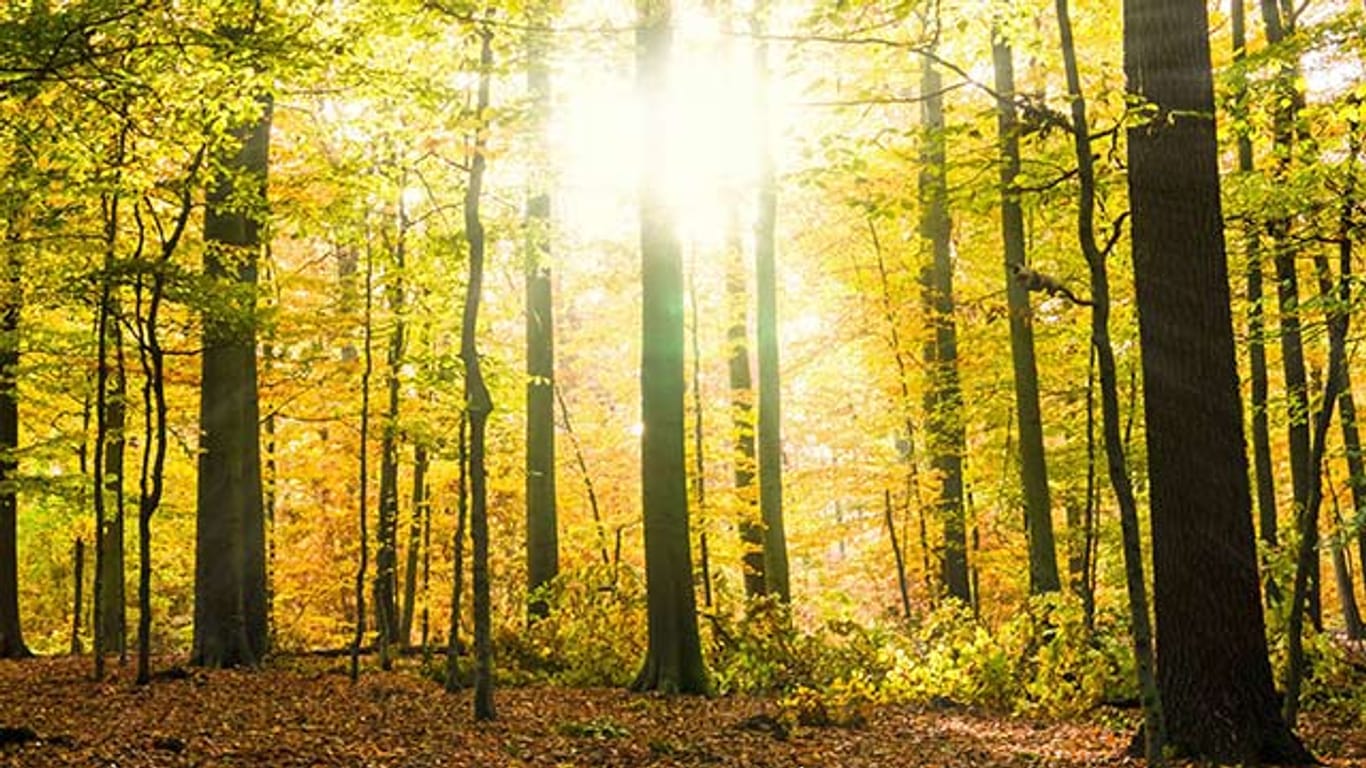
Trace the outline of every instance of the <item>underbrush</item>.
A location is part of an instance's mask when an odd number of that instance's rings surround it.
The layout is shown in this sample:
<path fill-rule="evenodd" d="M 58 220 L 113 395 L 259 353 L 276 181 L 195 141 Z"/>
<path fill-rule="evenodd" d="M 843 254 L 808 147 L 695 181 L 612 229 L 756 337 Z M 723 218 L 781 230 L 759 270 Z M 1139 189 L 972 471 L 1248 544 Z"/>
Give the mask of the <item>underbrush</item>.
<path fill-rule="evenodd" d="M 1076 718 L 1106 703 L 1132 703 L 1138 700 L 1127 619 L 1119 612 L 1101 611 L 1089 628 L 1078 600 L 1064 594 L 1031 598 L 1017 614 L 993 628 L 976 619 L 965 606 L 952 602 L 913 619 L 863 622 L 832 618 L 805 627 L 775 600 L 720 600 L 735 607 L 700 612 L 706 660 L 714 693 L 775 696 L 787 721 L 808 725 L 859 726 L 878 703 L 903 703 L 937 707 L 971 707 L 1048 719 Z M 634 570 L 596 567 L 564 575 L 538 596 L 548 605 L 548 616 L 497 634 L 498 673 L 508 682 L 541 682 L 572 686 L 628 686 L 646 653 L 645 586 Z M 1361 660 L 1353 661 L 1338 643 L 1323 635 L 1310 638 L 1311 673 L 1305 691 L 1305 707 L 1348 712 L 1366 725 L 1366 679 Z"/>

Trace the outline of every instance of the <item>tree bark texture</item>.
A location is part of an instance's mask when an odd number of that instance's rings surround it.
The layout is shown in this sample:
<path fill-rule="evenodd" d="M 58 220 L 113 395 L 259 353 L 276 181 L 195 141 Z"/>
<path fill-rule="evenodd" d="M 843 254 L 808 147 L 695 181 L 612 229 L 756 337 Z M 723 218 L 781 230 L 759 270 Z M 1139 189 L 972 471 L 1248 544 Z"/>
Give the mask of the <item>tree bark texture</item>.
<path fill-rule="evenodd" d="M 1281 717 L 1270 669 L 1261 607 L 1223 237 L 1206 7 L 1200 0 L 1125 0 L 1125 66 L 1130 94 L 1157 108 L 1152 121 L 1129 129 L 1129 185 L 1133 222 L 1133 254 L 1141 338 L 1150 481 L 1154 573 L 1160 685 L 1170 742 L 1182 755 L 1233 762 L 1305 762 L 1312 759 Z"/>
<path fill-rule="evenodd" d="M 667 0 L 642 6 L 637 35 L 637 85 L 642 104 L 643 161 L 640 191 L 642 282 L 642 351 L 641 378 L 643 431 L 641 449 L 648 630 L 648 644 L 645 662 L 632 687 L 669 693 L 703 693 L 707 687 L 696 614 L 696 601 L 693 583 L 685 464 L 683 275 L 681 250 L 664 190 L 668 123 L 664 108 L 669 87 L 669 63 L 672 44 L 671 13 Z"/>
<path fill-rule="evenodd" d="M 195 619 L 192 661 L 196 664 L 216 667 L 257 664 L 267 649 L 265 532 L 260 463 L 255 317 L 257 262 L 262 243 L 260 213 L 239 209 L 239 182 L 250 184 L 249 198 L 264 201 L 272 108 L 269 98 L 262 98 L 258 117 L 226 137 L 224 170 L 215 177 L 208 194 L 204 226 L 206 275 L 220 286 L 226 306 L 205 312 L 201 383 L 195 584 Z"/>
<path fill-rule="evenodd" d="M 1036 594 L 1059 591 L 1060 585 L 1046 465 L 1031 310 L 1027 288 L 1015 277 L 1017 269 L 1027 266 L 1022 208 L 1016 181 L 1020 171 L 1019 127 L 1016 108 L 1012 48 L 998 33 L 993 43 L 995 86 L 998 95 L 997 116 L 1000 153 L 1001 222 L 1005 260 L 1005 278 L 1010 327 L 1011 354 L 1019 436 L 1020 477 L 1024 495 L 1024 515 L 1029 553 L 1030 592 Z"/>

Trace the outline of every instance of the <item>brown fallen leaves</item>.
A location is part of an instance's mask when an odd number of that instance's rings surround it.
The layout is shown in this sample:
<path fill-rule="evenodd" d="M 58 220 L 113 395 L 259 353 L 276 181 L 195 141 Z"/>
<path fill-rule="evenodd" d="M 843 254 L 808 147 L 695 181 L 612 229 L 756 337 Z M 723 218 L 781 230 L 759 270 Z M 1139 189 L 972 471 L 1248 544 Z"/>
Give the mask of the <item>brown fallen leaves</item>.
<path fill-rule="evenodd" d="M 468 693 L 452 696 L 415 674 L 369 672 L 353 687 L 338 660 L 284 663 L 259 671 L 202 671 L 165 675 L 146 688 L 133 685 L 131 671 L 111 664 L 112 676 L 100 684 L 91 681 L 89 659 L 56 658 L 0 663 L 0 726 L 16 737 L 0 745 L 0 766 L 542 766 L 546 768 L 646 766 L 919 766 L 988 768 L 1138 766 L 1142 762 L 1120 756 L 1130 734 L 1116 714 L 1116 728 L 1094 723 L 1041 724 L 968 711 L 885 706 L 874 710 L 865 728 L 795 728 L 790 733 L 772 726 L 776 703 L 759 698 L 660 697 L 607 689 L 510 688 L 497 691 L 498 721 L 474 723 Z M 1312 721 L 1305 735 L 1331 766 L 1366 765 L 1363 735 Z"/>

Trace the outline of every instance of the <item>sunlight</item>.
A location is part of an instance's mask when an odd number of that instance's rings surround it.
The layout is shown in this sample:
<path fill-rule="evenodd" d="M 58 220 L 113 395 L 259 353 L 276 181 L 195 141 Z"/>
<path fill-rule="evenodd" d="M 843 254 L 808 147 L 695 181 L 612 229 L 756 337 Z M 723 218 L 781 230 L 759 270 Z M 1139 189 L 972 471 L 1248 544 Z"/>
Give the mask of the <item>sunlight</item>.
<path fill-rule="evenodd" d="M 677 216 L 680 240 L 710 249 L 720 245 L 725 234 L 729 194 L 752 185 L 758 116 L 754 101 L 754 77 L 749 39 L 728 34 L 715 19 L 698 9 L 681 9 L 675 21 L 672 85 L 668 108 L 670 131 L 665 140 L 670 170 L 663 183 Z M 560 79 L 562 93 L 551 134 L 565 197 L 559 206 L 564 225 L 586 239 L 616 236 L 624 225 L 634 225 L 634 214 L 623 220 L 624 211 L 634 209 L 640 168 L 640 102 L 635 89 L 634 60 L 613 62 L 589 52 L 587 59 L 565 63 L 574 76 Z"/>

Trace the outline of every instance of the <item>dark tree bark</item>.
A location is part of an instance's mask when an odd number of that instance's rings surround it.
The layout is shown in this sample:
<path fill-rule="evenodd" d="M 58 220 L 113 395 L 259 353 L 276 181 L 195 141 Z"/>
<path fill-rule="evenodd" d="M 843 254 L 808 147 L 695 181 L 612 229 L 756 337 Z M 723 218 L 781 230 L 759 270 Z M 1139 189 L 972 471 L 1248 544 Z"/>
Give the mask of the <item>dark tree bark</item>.
<path fill-rule="evenodd" d="M 377 512 L 377 545 L 374 590 L 374 607 L 379 634 L 380 661 L 383 669 L 388 670 L 392 664 L 391 647 L 397 643 L 406 644 L 406 636 L 401 634 L 401 618 L 398 610 L 397 551 L 399 504 L 398 500 L 400 433 L 400 371 L 405 363 L 406 293 L 404 278 L 406 267 L 406 243 L 409 220 L 400 194 L 396 234 L 389 249 L 392 262 L 386 291 L 391 324 L 385 371 L 386 403 L 382 420 L 379 501 Z"/>
<path fill-rule="evenodd" d="M 702 659 L 693 581 L 685 465 L 683 275 L 680 246 L 664 191 L 668 123 L 664 107 L 669 87 L 669 62 L 672 44 L 669 5 L 644 4 L 637 29 L 637 86 L 642 105 L 643 162 L 640 183 L 640 212 L 643 303 L 641 385 L 643 430 L 641 448 L 648 629 L 648 647 L 645 661 L 632 686 L 635 690 L 656 690 L 668 693 L 703 693 L 708 686 Z"/>
<path fill-rule="evenodd" d="M 1152 766 L 1164 765 L 1167 740 L 1162 698 L 1155 678 L 1152 639 L 1137 508 L 1126 456 L 1126 441 L 1121 433 L 1116 366 L 1109 330 L 1110 301 L 1108 271 L 1109 246 L 1102 249 L 1096 236 L 1096 181 L 1086 100 L 1083 92 L 1067 0 L 1055 0 L 1067 87 L 1071 103 L 1070 115 L 1078 182 L 1078 240 L 1090 272 L 1091 306 L 1091 342 L 1100 388 L 1102 431 L 1108 472 L 1119 510 L 1133 650 L 1144 718 L 1142 731 L 1145 757 Z"/>
<path fill-rule="evenodd" d="M 1299 304 L 1298 274 L 1296 264 L 1298 246 L 1293 241 L 1289 216 L 1279 216 L 1268 223 L 1274 253 L 1273 260 L 1276 274 L 1282 360 L 1287 399 L 1290 460 L 1295 519 L 1299 521 L 1306 512 L 1313 482 L 1311 464 L 1310 412 Z M 1296 83 L 1299 77 L 1298 67 L 1287 59 L 1282 62 L 1275 84 L 1278 102 L 1272 118 L 1276 159 L 1275 177 L 1282 180 L 1289 171 L 1295 148 L 1297 125 L 1303 98 Z M 1260 0 L 1268 44 L 1278 46 L 1293 30 L 1282 16 L 1277 0 Z M 1315 555 L 1309 575 L 1307 611 L 1315 627 L 1321 629 L 1321 610 L 1319 564 Z M 1316 553 L 1318 544 L 1318 520 L 1316 516 L 1299 527 L 1310 536 L 1300 544 Z"/>
<path fill-rule="evenodd" d="M 401 645 L 408 646 L 411 642 L 412 629 L 416 612 L 416 605 L 419 562 L 428 556 L 424 540 L 424 524 L 429 518 L 430 501 L 427 483 L 427 476 L 430 460 L 426 446 L 420 441 L 414 444 L 412 488 L 408 537 L 403 585 L 401 618 L 398 638 Z"/>
<path fill-rule="evenodd" d="M 1251 431 L 1259 536 L 1268 551 L 1277 545 L 1278 533 L 1275 482 L 1271 450 L 1268 411 L 1269 389 L 1265 339 L 1263 272 L 1261 244 L 1258 227 L 1250 222 L 1244 232 L 1246 267 L 1246 288 L 1250 393 Z M 1234 62 L 1240 62 L 1246 59 L 1246 26 L 1243 0 L 1232 0 L 1232 37 Z M 1243 129 L 1237 136 L 1237 165 L 1239 173 L 1251 173 L 1254 169 L 1252 141 L 1247 131 Z M 1277 587 L 1269 572 L 1264 579 L 1267 604 L 1273 604 L 1279 597 Z M 1235 118 L 1246 116 L 1246 88 L 1234 98 Z"/>
<path fill-rule="evenodd" d="M 139 485 L 138 521 L 139 560 L 138 565 L 138 636 L 136 682 L 143 685 L 151 680 L 151 546 L 152 542 L 151 521 L 160 506 L 164 488 L 164 472 L 167 450 L 167 404 L 165 392 L 165 354 L 159 335 L 160 310 L 166 293 L 166 283 L 171 258 L 180 243 L 193 209 L 193 189 L 204 155 L 202 148 L 192 160 L 180 194 L 180 211 L 173 228 L 163 236 L 159 257 L 152 269 L 146 316 L 142 317 L 144 277 L 140 275 L 137 285 L 137 305 L 135 316 L 140 319 L 138 344 L 139 358 L 142 370 L 143 439 Z"/>
<path fill-rule="evenodd" d="M 350 658 L 349 675 L 352 683 L 358 682 L 359 660 L 367 622 L 366 612 L 365 583 L 369 562 L 369 446 L 371 381 L 373 374 L 373 310 L 374 269 L 373 249 L 367 232 L 364 279 L 362 368 L 360 380 L 361 400 L 358 457 L 358 492 L 357 496 L 359 559 L 354 580 L 354 597 L 356 604 L 356 617 L 349 654 Z"/>
<path fill-rule="evenodd" d="M 1019 127 L 1015 102 L 1013 55 L 1009 42 L 996 33 L 993 48 L 999 143 L 1002 160 L 1000 169 L 1001 213 L 1016 411 L 1019 433 L 1020 478 L 1024 494 L 1025 525 L 1029 549 L 1030 591 L 1034 594 L 1058 591 L 1060 586 L 1043 440 L 1043 432 L 1030 303 L 1026 286 L 1016 279 L 1017 270 L 1027 265 L 1023 217 L 1016 180 L 1020 172 Z"/>
<path fill-rule="evenodd" d="M 790 603 L 791 593 L 783 507 L 781 421 L 781 398 L 777 306 L 776 244 L 775 240 L 777 187 L 775 161 L 772 146 L 768 51 L 760 21 L 763 9 L 760 2 L 751 23 L 753 32 L 758 36 L 754 51 L 756 122 L 758 165 L 758 211 L 754 227 L 757 301 L 756 324 L 758 391 L 757 444 L 760 515 L 763 523 L 765 589 L 784 603 Z"/>
<path fill-rule="evenodd" d="M 462 599 L 464 591 L 464 552 L 469 498 L 468 487 L 469 452 L 468 429 L 469 415 L 467 409 L 461 411 L 457 436 L 457 461 L 458 465 L 456 522 L 453 538 L 453 575 L 444 685 L 444 690 L 450 694 L 463 687 L 464 681 L 461 675 L 459 661 L 460 643 L 459 636 L 462 614 Z"/>
<path fill-rule="evenodd" d="M 554 398 L 555 375 L 554 336 L 554 308 L 550 262 L 551 201 L 548 188 L 538 171 L 529 187 L 526 217 L 527 236 L 525 263 L 527 384 L 526 467 L 527 583 L 529 595 L 551 582 L 558 575 L 558 529 L 556 497 Z M 533 128 L 543 164 L 551 109 L 551 92 L 546 33 L 538 31 L 529 32 L 527 76 L 531 100 Z M 543 600 L 533 600 L 528 607 L 530 617 L 544 616 L 549 608 Z M 535 16 L 544 18 L 547 9 L 538 6 Z"/>
<path fill-rule="evenodd" d="M 1281 717 L 1271 675 L 1261 609 L 1223 237 L 1206 7 L 1200 0 L 1127 0 L 1125 7 L 1125 67 L 1130 93 L 1158 110 L 1151 122 L 1129 129 L 1129 187 L 1133 221 L 1133 253 L 1141 338 L 1149 465 L 1160 687 L 1170 743 L 1183 755 L 1229 762 L 1303 763 L 1313 760 Z"/>
<path fill-rule="evenodd" d="M 85 566 L 85 550 L 84 539 L 77 537 L 73 546 L 73 566 L 74 586 L 72 623 L 69 652 L 73 656 L 82 654 L 83 649 L 80 637 L 81 619 L 83 608 L 83 585 Z"/>
<path fill-rule="evenodd" d="M 106 331 L 109 337 L 107 344 L 113 351 L 114 364 L 109 367 L 105 405 L 105 444 L 103 449 L 104 467 L 102 479 L 107 522 L 102 541 L 102 595 L 96 600 L 101 609 L 98 618 L 105 651 L 118 652 L 121 661 L 126 661 L 127 655 L 125 569 L 125 517 L 124 506 L 126 403 L 127 390 L 123 335 L 119 323 L 121 311 L 117 297 L 111 294 Z"/>
<path fill-rule="evenodd" d="M 486 425 L 493 406 L 483 375 L 477 344 L 477 325 L 484 273 L 485 235 L 479 207 L 486 164 L 484 134 L 487 124 L 492 62 L 491 29 L 484 26 L 481 30 L 480 76 L 475 114 L 481 128 L 473 138 L 470 176 L 464 203 L 465 233 L 469 247 L 469 275 L 462 317 L 460 355 L 464 365 L 466 389 L 466 410 L 469 422 L 469 466 L 475 661 L 474 674 L 474 715 L 477 720 L 492 720 L 496 715 L 493 696 L 493 680 L 486 461 Z"/>
<path fill-rule="evenodd" d="M 919 193 L 922 210 L 920 233 L 932 255 L 921 271 L 922 299 L 930 332 L 924 354 L 928 380 L 925 407 L 931 465 L 940 484 L 936 507 L 943 529 L 942 566 L 943 585 L 948 595 L 970 605 L 972 599 L 967 554 L 967 535 L 962 466 L 966 441 L 957 364 L 957 338 L 952 287 L 951 224 L 948 207 L 946 148 L 941 76 L 931 57 L 923 57 L 921 87 L 922 142 Z"/>
<path fill-rule="evenodd" d="M 19 258 L 11 253 L 4 261 L 5 273 L 0 284 L 0 658 L 24 658 L 32 655 L 22 636 L 18 599 L 17 512 L 17 494 L 15 483 L 18 467 L 17 459 L 19 416 L 16 378 L 19 359 L 19 336 L 22 295 Z"/>
<path fill-rule="evenodd" d="M 261 214 L 241 209 L 244 192 L 252 201 L 264 201 L 271 120 L 271 99 L 261 98 L 258 116 L 223 139 L 223 170 L 217 174 L 208 193 L 204 227 L 206 275 L 222 287 L 226 306 L 205 312 L 201 388 L 195 587 L 195 619 L 192 663 L 212 667 L 255 665 L 268 649 L 264 514 L 261 486 L 255 319 L 257 264 L 261 244 Z"/>

